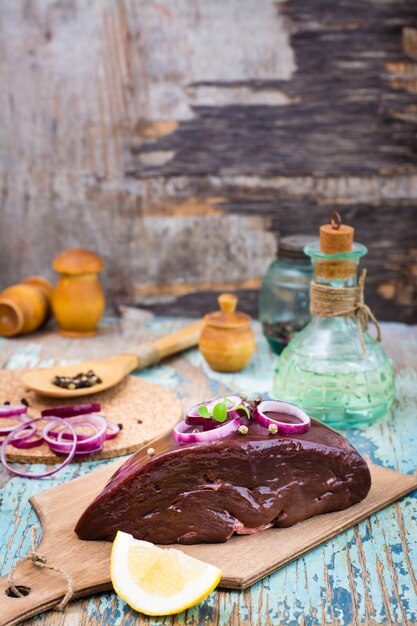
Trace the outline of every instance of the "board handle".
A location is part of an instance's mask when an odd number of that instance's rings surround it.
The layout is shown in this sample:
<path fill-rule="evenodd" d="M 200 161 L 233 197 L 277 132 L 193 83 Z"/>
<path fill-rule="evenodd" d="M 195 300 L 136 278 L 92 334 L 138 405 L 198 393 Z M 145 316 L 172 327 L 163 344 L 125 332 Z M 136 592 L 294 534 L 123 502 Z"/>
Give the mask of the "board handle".
<path fill-rule="evenodd" d="M 132 359 L 132 366 L 130 372 L 134 369 L 143 369 L 151 365 L 158 363 L 166 357 L 190 348 L 197 345 L 204 325 L 204 320 L 199 320 L 175 332 L 164 336 L 149 342 L 142 344 L 135 349 L 129 352 L 129 356 L 134 356 L 137 360 L 136 364 Z"/>
<path fill-rule="evenodd" d="M 14 626 L 27 619 L 43 611 L 55 607 L 64 596 L 67 590 L 66 581 L 60 573 L 49 570 L 37 568 L 31 561 L 25 561 L 16 568 L 14 579 L 14 584 L 19 588 L 23 586 L 29 590 L 27 595 L 23 597 L 13 597 L 9 595 L 10 589 L 7 575 L 0 578 L 0 626 Z"/>

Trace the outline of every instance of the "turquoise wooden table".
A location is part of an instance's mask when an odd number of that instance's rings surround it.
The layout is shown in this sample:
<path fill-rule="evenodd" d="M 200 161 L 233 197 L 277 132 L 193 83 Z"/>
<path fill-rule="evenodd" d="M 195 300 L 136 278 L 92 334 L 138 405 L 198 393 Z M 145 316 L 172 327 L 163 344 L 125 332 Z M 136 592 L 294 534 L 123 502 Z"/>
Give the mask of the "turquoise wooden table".
<path fill-rule="evenodd" d="M 417 624 L 417 492 L 413 493 L 343 533 L 244 591 L 215 591 L 201 604 L 177 616 L 162 618 L 147 618 L 134 612 L 112 592 L 71 602 L 64 613 L 50 611 L 25 622 L 39 626 L 165 624 L 198 625 L 202 624 L 255 626 L 337 624 L 344 626 L 352 624 Z M 417 464 L 417 328 L 396 324 L 383 324 L 383 344 L 395 363 L 397 376 L 397 402 L 391 415 L 366 428 L 346 431 L 346 435 L 363 454 L 367 454 L 373 462 L 411 474 Z M 128 309 L 121 321 L 109 320 L 98 337 L 87 340 L 67 340 L 50 331 L 0 344 L 0 366 L 10 368 L 47 365 L 117 352 L 140 340 L 176 329 L 186 320 L 153 318 L 148 314 Z M 239 374 L 217 374 L 208 368 L 196 349 L 137 375 L 170 388 L 181 396 L 186 407 L 201 399 L 235 390 L 253 395 L 270 393 L 275 359 L 262 336 L 257 324 L 257 350 L 249 367 Z M 0 574 L 8 572 L 14 560 L 26 553 L 29 547 L 29 527 L 38 521 L 28 502 L 29 497 L 106 463 L 102 461 L 93 463 L 74 463 L 51 479 L 33 480 L 12 477 L 0 468 Z"/>

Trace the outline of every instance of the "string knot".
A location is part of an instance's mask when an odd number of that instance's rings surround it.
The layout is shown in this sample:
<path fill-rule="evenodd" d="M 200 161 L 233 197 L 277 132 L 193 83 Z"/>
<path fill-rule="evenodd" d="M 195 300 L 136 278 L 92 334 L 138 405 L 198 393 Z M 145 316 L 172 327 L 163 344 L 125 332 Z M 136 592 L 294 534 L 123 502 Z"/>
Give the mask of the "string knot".
<path fill-rule="evenodd" d="M 33 565 L 44 564 L 48 561 L 47 560 L 45 556 L 39 553 L 38 553 L 31 548 L 28 553 L 28 558 L 35 564 Z"/>
<path fill-rule="evenodd" d="M 24 594 L 14 585 L 14 574 L 16 569 L 19 564 L 29 559 L 35 566 L 55 571 L 62 574 L 65 578 L 67 582 L 67 591 L 63 598 L 56 608 L 60 610 L 63 610 L 72 597 L 74 592 L 74 587 L 72 578 L 66 571 L 59 567 L 47 563 L 47 557 L 37 551 L 37 545 L 36 540 L 39 527 L 38 525 L 33 525 L 30 530 L 31 544 L 27 555 L 16 561 L 13 565 L 8 576 L 8 583 L 10 588 L 17 597 L 24 597 Z"/>
<path fill-rule="evenodd" d="M 381 331 L 379 323 L 364 299 L 364 287 L 366 276 L 366 270 L 362 270 L 357 287 L 351 287 L 337 288 L 312 282 L 310 285 L 310 311 L 311 315 L 322 317 L 354 316 L 358 332 L 359 339 L 363 354 L 367 355 L 363 332 L 367 330 L 371 319 L 376 328 L 377 334 L 376 341 L 381 342 Z"/>

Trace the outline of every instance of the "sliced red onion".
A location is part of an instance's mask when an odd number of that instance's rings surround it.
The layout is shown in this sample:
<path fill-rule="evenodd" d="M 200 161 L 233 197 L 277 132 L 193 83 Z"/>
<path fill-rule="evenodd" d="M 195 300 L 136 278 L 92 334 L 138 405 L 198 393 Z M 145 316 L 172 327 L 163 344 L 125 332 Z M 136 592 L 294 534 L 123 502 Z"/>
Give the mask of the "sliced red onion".
<path fill-rule="evenodd" d="M 116 423 L 109 420 L 107 420 L 107 427 L 106 440 L 114 439 L 119 433 L 121 429 L 121 425 L 117 424 Z"/>
<path fill-rule="evenodd" d="M 12 425 L 5 427 L 0 428 L 0 436 L 5 436 L 11 432 L 21 424 L 14 424 L 16 425 Z M 15 416 L 11 419 L 16 419 L 20 421 L 22 423 L 27 423 L 31 419 L 26 413 L 17 416 Z M 36 430 L 36 426 L 34 426 L 33 429 L 34 433 Z"/>
<path fill-rule="evenodd" d="M 100 412 L 101 408 L 101 405 L 97 403 L 81 403 L 83 404 L 70 405 L 55 407 L 56 408 L 45 409 L 40 413 L 44 417 L 57 416 L 55 417 L 66 418 Z"/>
<path fill-rule="evenodd" d="M 100 447 L 86 451 L 76 451 L 75 454 L 77 456 L 86 456 L 100 452 L 103 450 L 103 446 L 100 446 Z"/>
<path fill-rule="evenodd" d="M 27 405 L 0 405 L 0 418 L 16 417 L 23 414 L 27 412 Z"/>
<path fill-rule="evenodd" d="M 278 427 L 278 432 L 289 434 L 301 434 L 307 432 L 311 425 L 311 421 L 309 416 L 297 406 L 283 401 L 275 400 L 266 400 L 257 405 L 254 410 L 252 415 L 253 419 L 266 428 L 269 428 L 270 425 L 274 425 Z M 270 411 L 282 413 L 298 418 L 302 422 L 294 423 L 289 423 L 269 418 L 265 413 Z"/>
<path fill-rule="evenodd" d="M 4 427 L 0 429 L 0 436 L 6 436 L 11 432 L 21 425 L 22 424 L 15 424 L 15 425 L 7 427 Z"/>
<path fill-rule="evenodd" d="M 114 439 L 119 433 L 121 429 L 121 426 L 109 420 L 106 420 L 107 424 L 106 440 Z M 63 429 L 57 433 L 53 430 L 49 430 L 49 436 L 60 441 L 63 439 L 67 440 L 72 439 L 72 435 Z M 78 440 L 82 441 L 90 437 L 90 434 L 81 433 L 77 433 Z M 77 426 L 82 427 L 93 427 L 91 423 L 87 421 L 77 424 Z M 90 416 L 84 415 L 82 416 L 87 420 Z M 101 414 L 97 414 L 102 416 L 105 419 Z"/>
<path fill-rule="evenodd" d="M 96 450 L 102 446 L 106 438 L 107 422 L 103 416 L 96 414 L 88 415 L 88 421 L 87 423 L 85 415 L 76 416 L 62 420 L 61 418 L 51 417 L 49 422 L 45 425 L 42 431 L 42 435 L 45 441 L 53 451 L 59 454 L 67 453 L 73 442 L 72 440 L 64 441 L 64 433 L 70 426 L 71 430 L 71 436 L 75 438 L 76 448 L 76 452 L 89 453 Z M 82 440 L 77 434 L 73 428 L 80 425 L 92 427 L 95 431 L 94 434 L 87 436 L 81 434 Z M 50 433 L 56 428 L 57 422 L 61 424 L 64 423 L 64 428 L 53 437 Z"/>
<path fill-rule="evenodd" d="M 77 432 L 77 438 L 79 442 L 87 440 L 91 438 L 92 434 L 95 435 L 99 431 L 99 427 L 96 423 L 92 423 L 84 421 L 84 420 L 74 424 L 74 420 L 71 420 L 72 425 L 78 427 L 87 428 L 93 431 L 93 433 L 81 433 Z M 60 443 L 65 439 L 72 439 L 73 438 L 71 433 L 67 433 L 67 428 L 65 427 L 56 433 L 54 433 L 57 442 Z M 77 417 L 84 417 L 86 416 L 74 416 Z"/>
<path fill-rule="evenodd" d="M 246 405 L 238 395 L 231 395 L 229 396 L 220 396 L 207 402 L 200 403 L 192 407 L 187 413 L 185 420 L 186 424 L 191 425 L 199 425 L 204 427 L 204 430 L 210 430 L 216 428 L 224 422 L 219 422 L 212 417 L 208 418 L 201 416 L 198 411 L 203 406 L 207 408 L 207 409 L 211 416 L 215 405 L 219 403 L 225 403 L 228 408 L 227 411 L 227 416 L 226 418 L 228 421 L 240 416 L 236 408 L 238 405 Z"/>
<path fill-rule="evenodd" d="M 30 438 L 34 435 L 30 434 L 32 435 L 21 437 L 15 438 L 14 437 L 10 443 L 16 448 L 21 449 L 29 449 L 40 446 L 44 441 L 42 437 L 38 437 L 35 439 Z"/>
<path fill-rule="evenodd" d="M 26 440 L 31 438 L 36 432 L 36 425 L 32 424 L 27 427 L 27 432 L 23 432 L 20 436 L 13 439 L 13 446 L 17 447 L 15 444 Z M 14 426 L 10 426 L 10 429 L 0 429 L 8 432 L 0 432 L 0 436 L 4 436 L 4 438 L 10 433 L 23 424 L 17 424 Z M 0 447 L 4 440 L 4 439 L 0 442 Z"/>
<path fill-rule="evenodd" d="M 241 418 L 238 416 L 231 420 L 228 420 L 218 426 L 218 427 L 211 430 L 200 432 L 187 432 L 191 426 L 184 420 L 175 426 L 173 432 L 173 438 L 178 443 L 191 443 L 208 442 L 223 438 L 237 431 L 242 422 Z"/>
<path fill-rule="evenodd" d="M 42 417 L 32 420 L 26 413 L 26 406 L 16 406 L 6 405 L 7 409 L 0 417 L 14 417 L 22 423 L 0 429 L 0 435 L 5 437 L 0 443 L 0 448 L 4 443 L 1 460 L 8 469 L 19 476 L 39 478 L 53 474 L 71 461 L 74 456 L 85 456 L 102 451 L 105 440 L 115 438 L 121 430 L 121 426 L 111 421 L 106 420 L 105 416 L 96 412 L 100 410 L 100 405 L 96 403 L 84 403 L 84 404 L 64 406 L 42 411 Z M 17 448 L 28 449 L 42 444 L 43 442 L 47 443 L 51 450 L 58 454 L 69 454 L 68 459 L 55 470 L 39 475 L 33 475 L 16 470 L 7 464 L 4 447 L 10 444 Z M 36 425 L 39 421 L 48 422 L 43 426 L 42 436 L 34 438 L 37 433 Z M 89 434 L 76 432 L 75 427 L 89 427 L 93 432 Z M 63 427 L 57 431 L 56 427 Z"/>
<path fill-rule="evenodd" d="M 54 418 L 55 423 L 67 424 L 72 432 L 74 438 L 70 445 L 70 449 L 65 451 L 69 453 L 66 459 L 56 467 L 50 471 L 38 474 L 31 474 L 16 469 L 9 464 L 6 457 L 6 448 L 16 436 L 20 430 L 25 430 L 30 425 L 44 421 L 43 417 L 33 419 L 28 422 L 23 423 L 7 435 L 0 449 L 0 458 L 3 465 L 11 472 L 18 476 L 30 478 L 43 478 L 52 475 L 60 470 L 68 464 L 74 457 L 77 445 L 77 436 L 75 430 L 71 424 L 59 418 Z"/>
<path fill-rule="evenodd" d="M 202 426 L 204 431 L 208 431 L 212 430 L 216 428 L 226 422 L 220 422 L 214 419 L 214 417 L 206 418 L 200 415 L 196 416 L 189 417 L 188 414 L 185 419 L 185 423 L 189 426 Z M 230 421 L 229 419 L 225 421 Z"/>
<path fill-rule="evenodd" d="M 49 430 L 49 436 L 56 440 L 56 441 L 69 440 L 71 441 L 73 438 L 72 434 L 68 432 L 65 432 L 65 428 L 60 431 L 56 432 L 53 430 Z M 78 442 L 88 439 L 92 435 L 83 433 L 77 433 L 77 438 Z M 81 424 L 76 426 L 82 426 Z M 96 432 L 96 429 L 92 429 Z"/>
<path fill-rule="evenodd" d="M 0 429 L 0 436 L 6 436 L 21 424 L 16 424 L 13 426 L 5 427 Z"/>

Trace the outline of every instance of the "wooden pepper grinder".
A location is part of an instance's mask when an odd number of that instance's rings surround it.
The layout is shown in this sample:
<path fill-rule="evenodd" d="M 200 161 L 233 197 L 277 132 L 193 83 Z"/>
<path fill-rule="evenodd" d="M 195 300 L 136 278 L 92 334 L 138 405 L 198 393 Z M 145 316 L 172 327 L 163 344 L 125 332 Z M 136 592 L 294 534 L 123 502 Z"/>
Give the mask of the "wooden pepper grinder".
<path fill-rule="evenodd" d="M 207 362 L 213 370 L 221 372 L 237 372 L 244 368 L 249 361 L 254 351 L 255 345 L 254 333 L 250 325 L 251 317 L 244 313 L 235 311 L 238 300 L 234 294 L 223 293 L 217 298 L 221 310 L 205 315 L 204 320 L 205 324 L 200 337 L 199 348 Z"/>
<path fill-rule="evenodd" d="M 51 296 L 53 288 L 51 283 L 42 277 L 38 276 L 29 276 L 23 280 L 18 284 L 13 285 L 4 290 L 0 295 L 0 336 L 11 337 L 32 332 L 41 326 L 51 316 Z"/>

